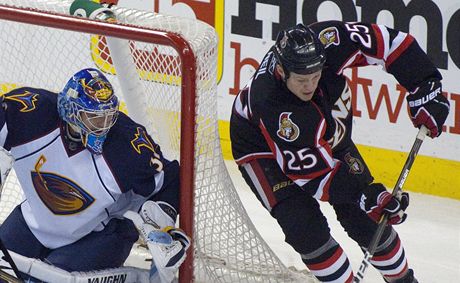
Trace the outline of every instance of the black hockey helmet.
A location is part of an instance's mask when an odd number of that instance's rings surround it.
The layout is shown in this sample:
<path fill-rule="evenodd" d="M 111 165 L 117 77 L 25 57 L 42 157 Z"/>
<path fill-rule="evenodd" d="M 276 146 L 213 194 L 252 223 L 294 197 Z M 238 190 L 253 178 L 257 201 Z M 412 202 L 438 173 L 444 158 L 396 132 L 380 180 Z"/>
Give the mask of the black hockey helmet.
<path fill-rule="evenodd" d="M 326 56 L 324 47 L 314 31 L 302 24 L 297 24 L 296 26 L 283 30 L 279 32 L 274 47 L 274 52 L 280 64 L 289 77 L 289 72 L 294 72 L 300 74 L 310 74 L 321 70 L 326 60 Z"/>

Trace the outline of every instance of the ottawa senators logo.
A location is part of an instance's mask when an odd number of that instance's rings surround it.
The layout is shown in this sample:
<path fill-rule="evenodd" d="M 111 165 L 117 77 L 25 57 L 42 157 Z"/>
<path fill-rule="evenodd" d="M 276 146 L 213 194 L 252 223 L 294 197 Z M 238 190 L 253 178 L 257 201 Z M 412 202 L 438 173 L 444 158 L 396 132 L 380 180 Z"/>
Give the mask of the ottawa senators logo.
<path fill-rule="evenodd" d="M 279 130 L 277 131 L 277 135 L 282 139 L 286 141 L 291 142 L 297 139 L 299 135 L 299 127 L 289 118 L 292 113 L 293 112 L 283 112 L 279 117 Z"/>
<path fill-rule="evenodd" d="M 356 158 L 351 156 L 350 153 L 347 153 L 344 157 L 345 160 L 349 167 L 349 172 L 352 174 L 362 174 L 364 171 L 364 166 L 361 161 L 360 159 Z"/>
<path fill-rule="evenodd" d="M 319 38 L 321 42 L 325 47 L 326 48 L 330 46 L 330 45 L 334 45 L 338 46 L 340 43 L 339 35 L 338 31 L 336 27 L 329 27 L 327 28 L 322 30 L 319 34 Z"/>

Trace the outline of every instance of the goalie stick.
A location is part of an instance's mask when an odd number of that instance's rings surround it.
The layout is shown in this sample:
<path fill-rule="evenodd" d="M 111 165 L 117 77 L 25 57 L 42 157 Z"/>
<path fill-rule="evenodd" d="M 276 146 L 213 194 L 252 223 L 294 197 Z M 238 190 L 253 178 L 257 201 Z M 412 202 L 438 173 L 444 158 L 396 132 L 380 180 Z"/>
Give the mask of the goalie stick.
<path fill-rule="evenodd" d="M 8 262 L 11 267 L 0 265 L 0 280 L 4 280 L 9 283 L 19 283 L 24 282 L 20 278 L 20 274 L 17 267 L 11 257 L 9 252 L 3 244 L 0 238 L 0 249 L 3 255 L 1 256 L 4 262 Z M 14 159 L 10 153 L 7 150 L 0 146 L 0 173 L 1 177 L 0 184 L 0 197 L 1 199 L 1 194 L 3 190 L 4 185 L 11 169 L 14 163 Z M 16 278 L 5 271 L 5 269 L 10 269 L 13 271 L 17 278 Z"/>
<path fill-rule="evenodd" d="M 3 254 L 3 257 L 2 255 L 3 260 L 9 263 L 10 267 L 5 266 L 1 265 L 0 267 L 0 282 L 2 282 L 1 280 L 3 280 L 9 283 L 23 283 L 23 282 L 20 278 L 19 272 L 18 269 L 10 255 L 8 250 L 5 247 L 0 238 L 0 248 Z M 3 269 L 9 269 L 11 268 L 12 269 L 16 276 L 16 277 L 12 276 Z"/>
<path fill-rule="evenodd" d="M 422 126 L 417 134 L 416 138 L 401 172 L 394 188 L 391 194 L 399 199 L 402 191 L 403 186 L 406 180 L 420 148 L 422 143 L 428 132 L 428 129 L 424 126 Z M 371 263 L 370 264 L 370 259 L 373 257 L 388 221 L 388 214 L 383 214 L 378 223 L 378 227 L 374 235 L 366 252 L 356 275 L 353 281 L 355 283 L 359 283 L 363 280 L 365 272 Z"/>

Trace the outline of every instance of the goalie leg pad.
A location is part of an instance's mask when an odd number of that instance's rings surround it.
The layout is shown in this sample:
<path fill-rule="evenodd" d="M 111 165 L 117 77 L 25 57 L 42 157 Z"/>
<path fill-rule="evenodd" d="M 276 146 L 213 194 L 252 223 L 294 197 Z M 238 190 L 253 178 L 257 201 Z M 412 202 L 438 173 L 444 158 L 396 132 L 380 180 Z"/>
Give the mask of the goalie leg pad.
<path fill-rule="evenodd" d="M 24 278 L 32 279 L 32 282 L 48 282 L 71 283 L 105 282 L 143 283 L 150 283 L 148 270 L 132 267 L 125 267 L 85 272 L 68 272 L 57 267 L 36 259 L 22 256 L 13 252 L 11 254 L 15 263 L 17 263 L 19 269 L 28 274 Z"/>

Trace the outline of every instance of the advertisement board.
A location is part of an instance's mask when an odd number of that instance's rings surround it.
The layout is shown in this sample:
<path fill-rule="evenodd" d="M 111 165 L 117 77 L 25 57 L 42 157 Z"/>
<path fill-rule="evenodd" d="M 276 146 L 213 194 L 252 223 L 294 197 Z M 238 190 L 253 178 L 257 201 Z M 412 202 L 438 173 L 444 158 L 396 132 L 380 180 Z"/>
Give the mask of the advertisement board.
<path fill-rule="evenodd" d="M 436 139 L 426 139 L 406 185 L 410 190 L 460 199 L 460 194 L 455 188 L 460 187 L 460 36 L 460 2 L 444 0 L 431 1 L 427 0 L 400 0 L 384 1 L 362 0 L 235 0 L 231 1 L 217 0 L 119 0 L 117 5 L 199 19 L 214 27 L 219 36 L 218 88 L 220 133 L 224 155 L 227 159 L 232 159 L 228 129 L 228 122 L 234 97 L 254 73 L 257 66 L 264 55 L 273 43 L 279 30 L 300 23 L 308 24 L 324 20 L 340 20 L 352 22 L 364 21 L 381 24 L 412 34 L 443 75 L 443 92 L 452 106 L 442 136 Z M 382 182 L 389 187 L 393 187 L 417 132 L 410 122 L 405 98 L 407 91 L 379 66 L 370 66 L 346 71 L 352 92 L 354 123 L 353 137 L 371 169 L 376 180 Z"/>
<path fill-rule="evenodd" d="M 451 110 L 441 136 L 435 139 L 425 139 L 405 188 L 415 191 L 460 199 L 460 193 L 457 189 L 460 185 L 460 2 L 447 0 L 392 0 L 386 1 L 364 0 L 226 0 L 104 0 L 121 6 L 197 19 L 205 22 L 214 27 L 219 37 L 218 76 L 218 107 L 221 144 L 225 159 L 232 159 L 229 136 L 228 123 L 234 98 L 254 73 L 261 59 L 273 44 L 279 30 L 301 23 L 308 24 L 318 21 L 329 20 L 341 20 L 351 22 L 370 22 L 384 25 L 413 35 L 443 75 L 443 93 L 450 102 Z M 370 66 L 357 69 L 350 69 L 345 72 L 351 88 L 354 120 L 353 138 L 372 171 L 376 181 L 382 182 L 388 187 L 393 187 L 417 132 L 409 119 L 405 97 L 408 93 L 399 83 L 380 66 Z"/>

